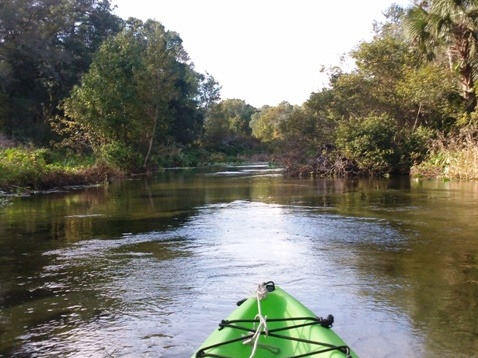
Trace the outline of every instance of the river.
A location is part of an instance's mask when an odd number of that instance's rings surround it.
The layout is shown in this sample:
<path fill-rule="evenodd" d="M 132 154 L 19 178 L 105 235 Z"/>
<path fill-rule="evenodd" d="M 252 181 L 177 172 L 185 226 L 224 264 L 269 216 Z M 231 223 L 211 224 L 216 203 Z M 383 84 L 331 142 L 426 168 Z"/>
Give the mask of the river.
<path fill-rule="evenodd" d="M 272 280 L 301 301 L 319 316 L 335 315 L 334 330 L 362 357 L 478 357 L 478 183 L 431 181 L 412 181 L 407 178 L 380 180 L 289 179 L 283 176 L 280 170 L 261 165 L 200 169 L 168 170 L 150 177 L 141 177 L 114 183 L 106 187 L 96 187 L 10 199 L 12 204 L 0 210 L 0 357 L 189 357 L 199 345 L 235 307 L 235 302 L 252 294 L 259 283 Z"/>

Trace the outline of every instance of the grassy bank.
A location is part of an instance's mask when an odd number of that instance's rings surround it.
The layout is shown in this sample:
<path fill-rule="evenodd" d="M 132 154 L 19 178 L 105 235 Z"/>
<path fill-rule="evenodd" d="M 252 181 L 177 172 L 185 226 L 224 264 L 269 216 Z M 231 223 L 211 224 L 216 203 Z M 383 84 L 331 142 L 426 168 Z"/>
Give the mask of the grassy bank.
<path fill-rule="evenodd" d="M 129 174 L 128 170 L 118 168 L 117 158 L 106 157 L 101 159 L 91 156 L 81 156 L 45 149 L 38 149 L 18 146 L 0 149 L 0 191 L 8 193 L 21 193 L 59 188 L 70 186 L 101 184 L 107 183 L 116 178 L 121 178 Z M 182 151 L 176 150 L 171 150 L 163 156 L 152 171 L 165 167 L 197 166 L 218 163 L 231 163 L 246 162 L 265 158 L 256 154 L 247 156 L 227 156 L 226 154 L 217 152 L 211 153 L 201 150 Z"/>
<path fill-rule="evenodd" d="M 411 168 L 411 176 L 415 178 L 424 178 L 426 179 L 435 178 L 447 180 L 478 180 L 478 130 L 474 127 L 468 127 L 461 130 L 458 135 L 446 138 L 442 137 L 437 139 L 431 144 L 428 158 L 420 164 L 416 165 Z"/>
<path fill-rule="evenodd" d="M 124 177 L 126 173 L 113 165 L 92 157 L 68 155 L 48 149 L 37 149 L 25 147 L 11 147 L 0 149 L 0 192 L 13 193 L 21 193 L 53 189 L 70 186 L 100 184 L 105 184 L 116 178 Z M 434 141 L 430 147 L 429 154 L 425 161 L 412 167 L 410 174 L 413 178 L 455 180 L 478 180 L 478 132 L 472 131 L 462 131 L 459 136 L 448 138 L 440 138 Z M 305 164 L 297 158 L 290 157 L 286 160 L 277 160 L 278 164 L 284 166 L 289 175 L 296 176 L 304 176 L 317 175 L 323 177 L 344 177 L 361 175 L 352 164 L 346 161 L 341 156 L 337 157 L 332 156 L 315 157 Z M 203 164 L 258 160 L 258 154 L 245 157 L 229 157 L 221 153 L 206 153 L 202 151 L 200 156 L 196 153 L 181 152 L 180 154 L 166 156 L 160 166 L 192 166 Z M 262 155 L 260 161 L 270 161 L 269 156 Z M 195 157 L 201 157 L 202 163 Z"/>
<path fill-rule="evenodd" d="M 68 156 L 63 156 L 58 153 L 54 153 L 47 149 L 32 149 L 21 147 L 0 149 L 0 190 L 7 192 L 19 192 L 45 190 L 73 185 L 82 185 L 104 183 L 109 181 L 114 177 L 123 175 L 120 171 L 104 164 L 95 163 L 92 158 L 85 158 Z"/>

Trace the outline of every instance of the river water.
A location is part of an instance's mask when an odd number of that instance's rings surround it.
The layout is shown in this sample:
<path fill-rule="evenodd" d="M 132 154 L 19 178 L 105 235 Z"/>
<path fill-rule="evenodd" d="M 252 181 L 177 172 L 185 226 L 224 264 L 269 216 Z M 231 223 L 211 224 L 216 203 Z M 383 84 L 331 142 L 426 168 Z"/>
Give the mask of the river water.
<path fill-rule="evenodd" d="M 147 178 L 141 177 L 101 187 L 11 199 L 11 205 L 0 209 L 0 357 L 189 357 L 199 345 L 235 307 L 235 302 L 254 293 L 257 283 L 272 280 L 305 304 L 319 316 L 335 315 L 334 330 L 362 357 L 478 357 L 478 183 L 412 181 L 408 179 L 364 180 L 288 179 L 276 169 L 256 165 L 195 170 L 171 170 Z"/>

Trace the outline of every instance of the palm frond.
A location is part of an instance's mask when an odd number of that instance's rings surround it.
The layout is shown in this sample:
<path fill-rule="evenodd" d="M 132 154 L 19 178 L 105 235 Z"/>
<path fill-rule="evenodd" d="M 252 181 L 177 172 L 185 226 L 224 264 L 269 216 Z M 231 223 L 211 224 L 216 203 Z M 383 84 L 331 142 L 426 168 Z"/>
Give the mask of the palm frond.
<path fill-rule="evenodd" d="M 406 35 L 414 42 L 418 41 L 425 35 L 427 26 L 428 20 L 427 21 L 428 14 L 425 10 L 419 7 L 415 7 L 408 10 L 407 14 L 404 18 L 403 22 Z"/>

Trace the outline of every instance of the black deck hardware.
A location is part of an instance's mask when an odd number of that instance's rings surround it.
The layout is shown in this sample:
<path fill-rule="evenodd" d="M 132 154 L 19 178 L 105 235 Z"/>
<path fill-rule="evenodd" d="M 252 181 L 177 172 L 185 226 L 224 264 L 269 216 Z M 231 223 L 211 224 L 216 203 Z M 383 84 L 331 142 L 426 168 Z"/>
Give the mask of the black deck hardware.
<path fill-rule="evenodd" d="M 351 358 L 351 350 L 347 345 L 339 346 L 323 342 L 315 341 L 278 334 L 278 332 L 319 324 L 325 328 L 329 328 L 333 322 L 333 316 L 329 315 L 326 319 L 319 317 L 304 317 L 282 318 L 268 318 L 267 322 L 294 321 L 302 321 L 304 322 L 292 326 L 273 329 L 269 329 L 268 332 L 262 331 L 261 335 L 267 335 L 272 337 L 306 343 L 317 346 L 317 350 L 311 352 L 298 355 L 288 358 L 296 358 L 309 357 L 336 350 L 345 354 L 345 358 Z M 237 342 L 243 341 L 253 337 L 256 330 L 242 326 L 243 323 L 259 323 L 259 320 L 255 319 L 240 320 L 222 320 L 219 326 L 219 330 L 226 328 L 241 330 L 250 333 L 240 337 L 212 345 L 203 348 L 196 353 L 196 357 L 229 358 L 235 358 L 206 352 L 210 349 Z"/>

